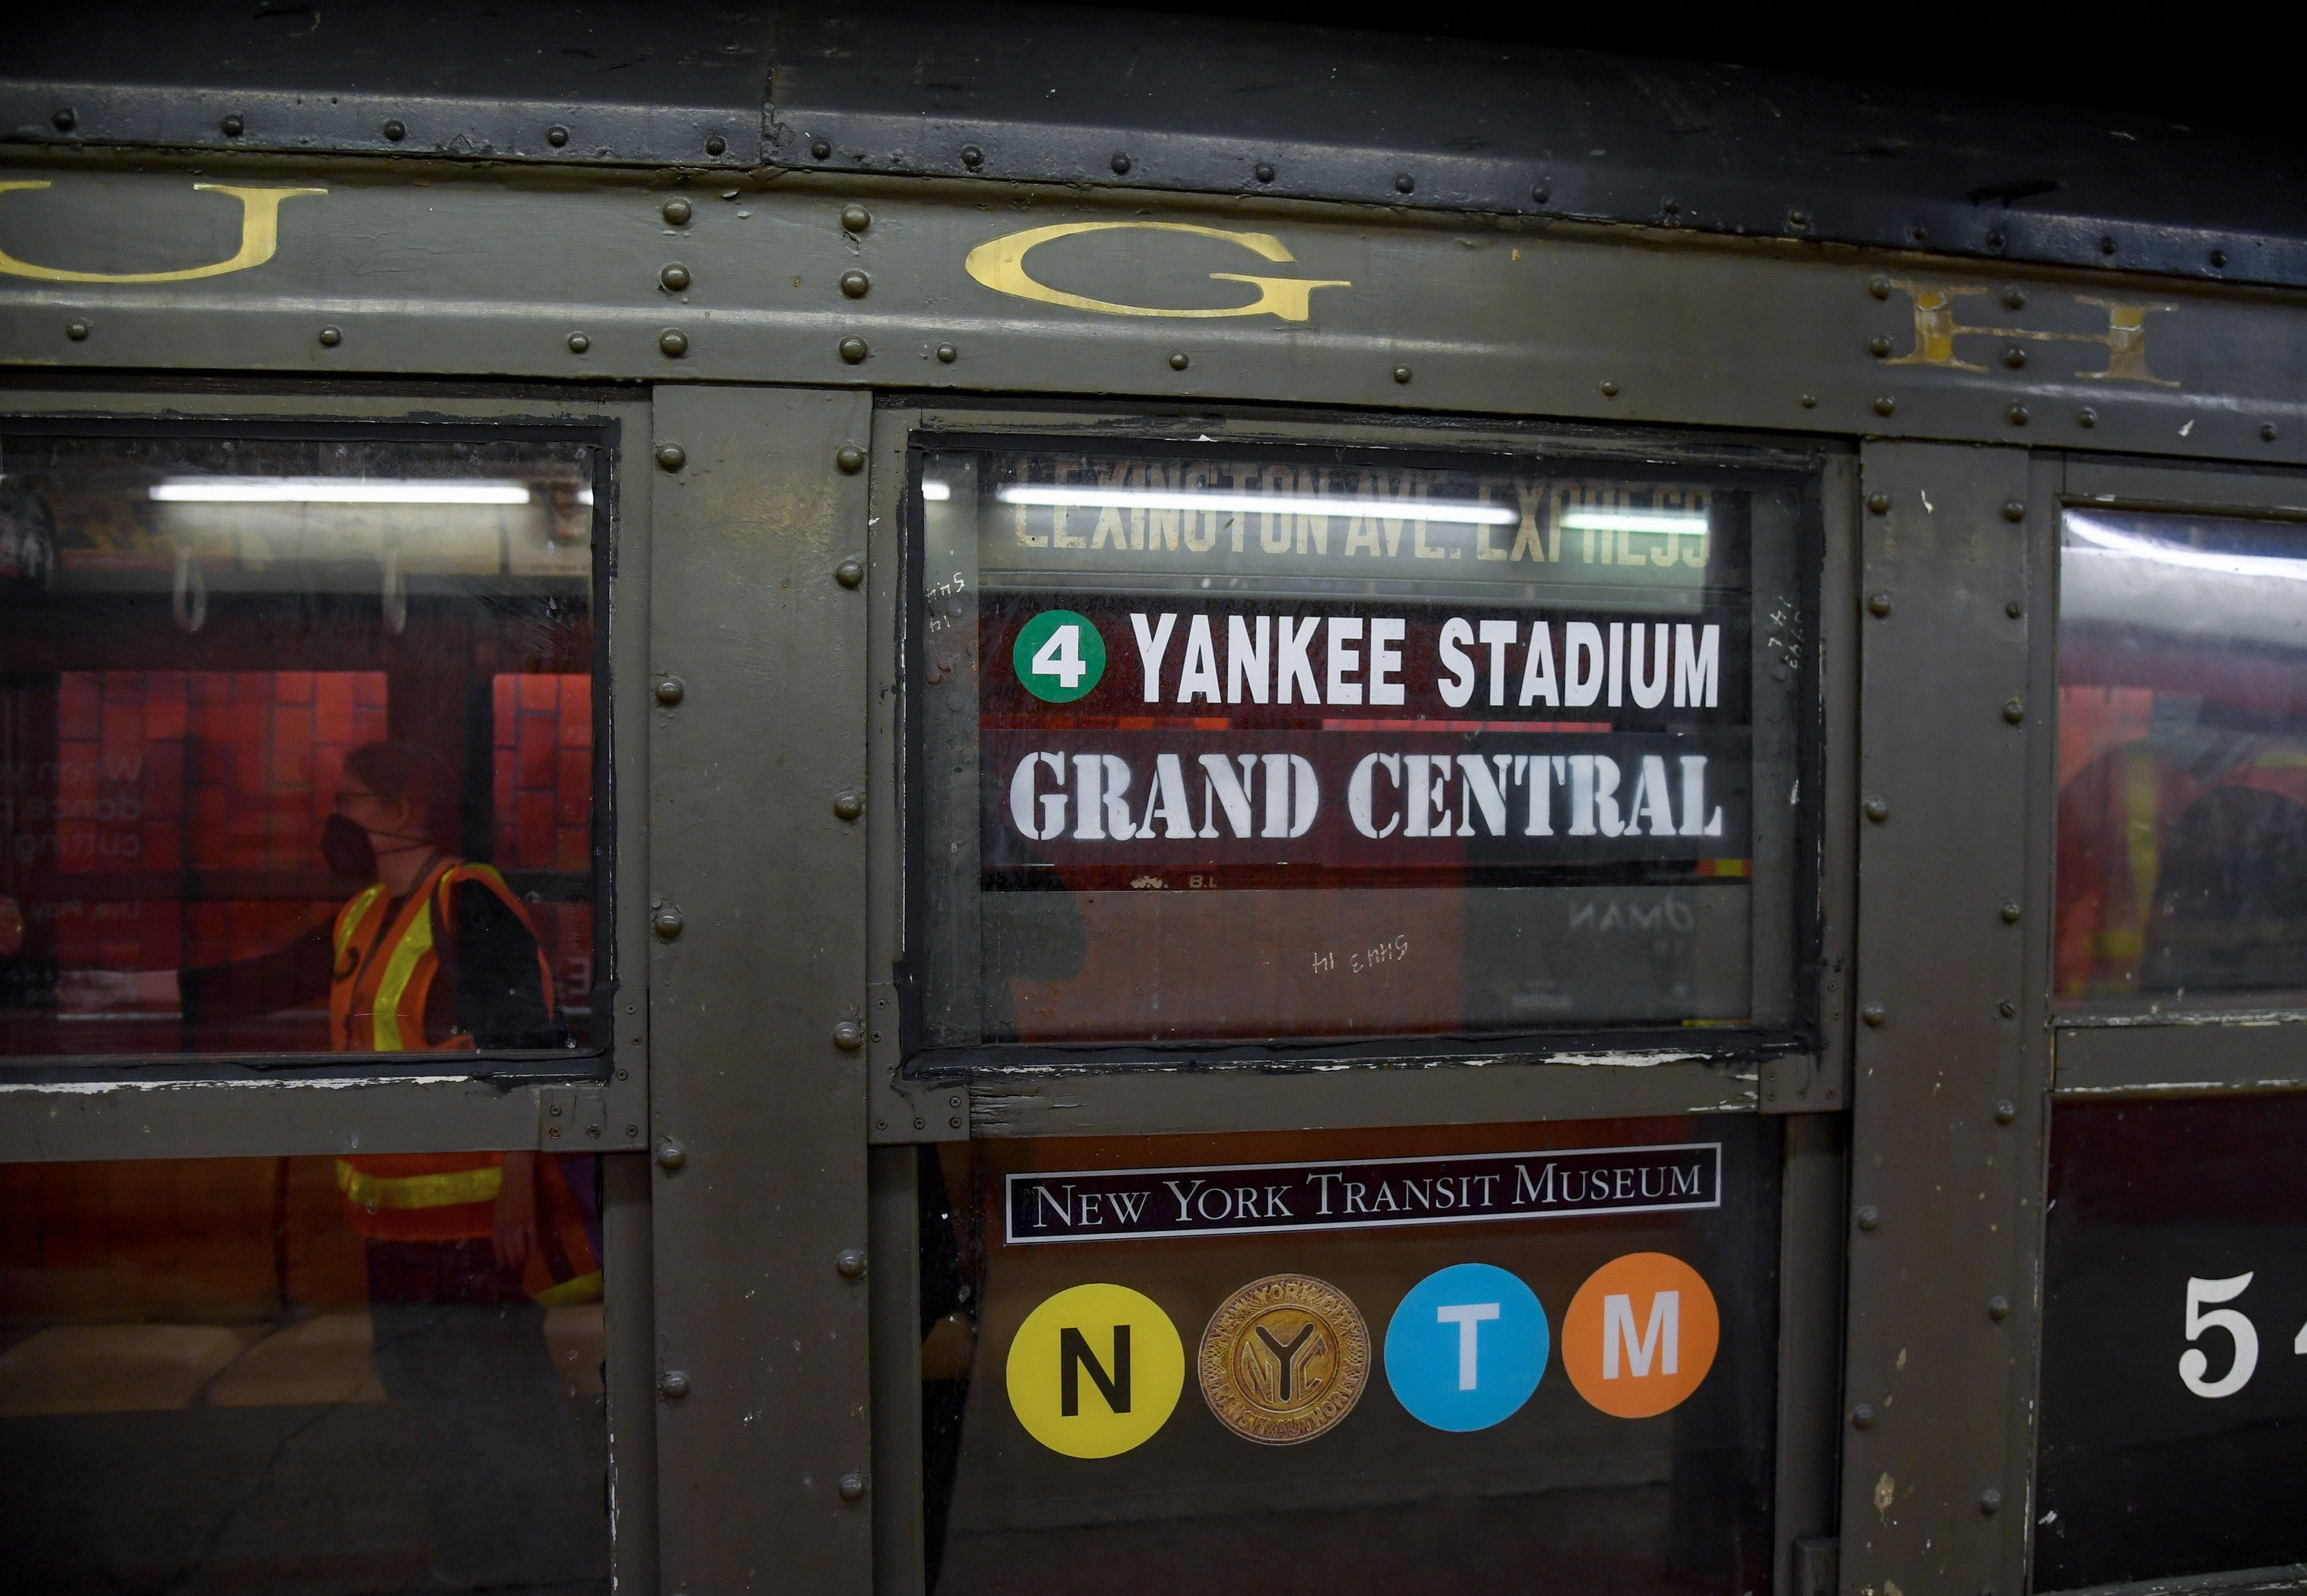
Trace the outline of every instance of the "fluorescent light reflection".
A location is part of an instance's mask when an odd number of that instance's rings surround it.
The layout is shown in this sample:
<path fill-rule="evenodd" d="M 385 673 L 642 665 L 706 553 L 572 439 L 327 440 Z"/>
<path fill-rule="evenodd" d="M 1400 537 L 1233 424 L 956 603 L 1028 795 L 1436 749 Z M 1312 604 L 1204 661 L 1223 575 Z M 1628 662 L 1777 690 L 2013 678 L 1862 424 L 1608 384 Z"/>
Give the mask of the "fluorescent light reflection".
<path fill-rule="evenodd" d="M 1705 514 L 1668 514 L 1623 511 L 1573 510 L 1563 513 L 1560 525 L 1569 530 L 1617 531 L 1680 534 L 1702 533 L 1708 529 L 1709 520 Z"/>
<path fill-rule="evenodd" d="M 2117 554 L 2173 567 L 2251 577 L 2270 577 L 2290 581 L 2307 580 L 2307 559 L 2224 553 L 2182 547 L 2121 533 L 2082 517 L 2070 516 L 2067 527 L 2086 542 Z"/>
<path fill-rule="evenodd" d="M 531 501 L 529 488 L 500 482 L 463 481 L 240 476 L 236 477 L 172 478 L 149 489 L 151 499 L 165 502 L 485 505 L 521 505 Z"/>
<path fill-rule="evenodd" d="M 922 496 L 927 502 L 945 502 L 951 499 L 951 490 L 948 484 L 941 481 L 925 480 L 922 484 Z"/>
<path fill-rule="evenodd" d="M 1102 508 L 1229 511 L 1477 525 L 1515 525 L 1521 518 L 1518 511 L 1493 505 L 1370 499 L 1350 496 L 1314 496 L 1202 491 L 1193 491 L 1076 487 L 1004 486 L 995 492 L 999 501 L 1015 505 L 1097 508 Z"/>

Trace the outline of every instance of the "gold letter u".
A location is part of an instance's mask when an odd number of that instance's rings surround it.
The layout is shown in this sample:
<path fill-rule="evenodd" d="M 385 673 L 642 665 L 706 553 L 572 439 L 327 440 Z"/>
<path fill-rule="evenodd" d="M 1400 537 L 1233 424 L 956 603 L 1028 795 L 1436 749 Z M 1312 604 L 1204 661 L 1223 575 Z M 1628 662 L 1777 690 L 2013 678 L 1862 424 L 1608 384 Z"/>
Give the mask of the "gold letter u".
<path fill-rule="evenodd" d="M 325 194 L 326 189 L 298 187 L 260 188 L 212 183 L 195 183 L 195 192 L 216 192 L 237 198 L 243 208 L 241 239 L 237 252 L 225 260 L 184 269 L 139 273 L 95 273 L 41 266 L 23 261 L 0 250 L 0 272 L 37 279 L 59 282 L 136 284 L 176 282 L 224 275 L 254 268 L 271 260 L 278 247 L 279 206 L 288 197 Z M 0 181 L 0 193 L 13 190 L 41 190 L 52 186 L 46 181 Z"/>

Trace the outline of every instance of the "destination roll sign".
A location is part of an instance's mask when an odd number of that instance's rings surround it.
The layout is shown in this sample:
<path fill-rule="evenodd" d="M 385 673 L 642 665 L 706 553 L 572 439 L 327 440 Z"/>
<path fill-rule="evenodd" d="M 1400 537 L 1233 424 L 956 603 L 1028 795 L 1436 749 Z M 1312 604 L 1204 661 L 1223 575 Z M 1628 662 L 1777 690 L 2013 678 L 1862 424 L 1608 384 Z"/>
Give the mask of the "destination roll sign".
<path fill-rule="evenodd" d="M 987 461 L 978 536 L 981 855 L 987 888 L 1111 888 L 1197 865 L 1231 888 L 1678 880 L 1746 874 L 1751 855 L 1751 632 L 1742 499 L 1690 486 L 1373 467 L 1006 457 Z"/>
<path fill-rule="evenodd" d="M 1721 1144 L 1711 1142 L 1339 1162 L 1011 1174 L 1006 1177 L 1006 1239 L 1012 1244 L 1270 1232 L 1332 1230 L 1709 1208 L 1721 1206 Z"/>

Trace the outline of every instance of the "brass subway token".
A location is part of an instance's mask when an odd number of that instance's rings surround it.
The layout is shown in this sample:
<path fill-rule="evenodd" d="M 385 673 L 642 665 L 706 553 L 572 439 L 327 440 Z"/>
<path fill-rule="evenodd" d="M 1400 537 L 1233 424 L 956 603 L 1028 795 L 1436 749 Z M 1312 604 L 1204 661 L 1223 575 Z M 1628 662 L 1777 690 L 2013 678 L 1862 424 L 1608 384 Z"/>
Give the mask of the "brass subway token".
<path fill-rule="evenodd" d="M 1370 1343 L 1366 1323 L 1353 1303 L 1334 1285 L 1304 1275 L 1284 1274 L 1265 1277 L 1242 1287 L 1221 1304 L 1205 1332 L 1197 1360 L 1199 1380 L 1213 1413 L 1237 1434 L 1267 1445 L 1290 1445 L 1308 1440 L 1334 1428 L 1352 1411 L 1367 1382 L 1370 1366 Z"/>

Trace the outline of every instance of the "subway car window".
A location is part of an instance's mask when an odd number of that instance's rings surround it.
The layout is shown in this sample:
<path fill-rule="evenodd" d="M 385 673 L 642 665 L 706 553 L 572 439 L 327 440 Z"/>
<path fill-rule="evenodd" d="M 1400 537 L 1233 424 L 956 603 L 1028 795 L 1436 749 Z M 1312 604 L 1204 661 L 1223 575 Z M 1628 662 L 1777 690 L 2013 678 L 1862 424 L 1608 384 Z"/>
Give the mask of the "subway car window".
<path fill-rule="evenodd" d="M 580 442 L 322 440 L 21 435 L 0 440 L 0 1053 L 15 1056 L 583 1049 L 595 1044 L 596 841 L 593 605 L 597 448 Z"/>
<path fill-rule="evenodd" d="M 366 1591 L 608 1590 L 599 1159 L 518 1152 L 382 1156 L 234 1158 L 0 1165 L 0 1553 L 13 1589 L 50 1592 L 273 1592 L 291 1596 Z"/>
<path fill-rule="evenodd" d="M 1346 456 L 1087 455 L 936 447 L 919 453 L 919 609 L 914 627 L 918 978 L 925 1046 L 1357 1037 L 1571 1027 L 1787 1024 L 1791 1011 L 1790 831 L 1798 775 L 1794 724 L 1804 662 L 1793 484 L 1751 474 L 1633 472 L 1555 462 L 1376 463 Z"/>
<path fill-rule="evenodd" d="M 2296 1003 L 2307 991 L 2307 529 L 2293 523 L 2070 508 L 2061 545 L 2060 727 L 2055 987 L 2062 1011 L 2126 1012 Z"/>
<path fill-rule="evenodd" d="M 1778 1297 L 1779 1122 L 1748 1115 L 1319 1134 L 982 1141 L 922 1149 L 921 1302 L 928 1587 L 941 1595 L 1033 1589 L 1145 1592 L 1234 1588 L 1454 1591 L 1546 1588 L 1752 1592 L 1770 1588 Z"/>

